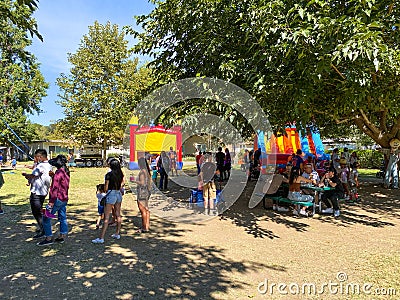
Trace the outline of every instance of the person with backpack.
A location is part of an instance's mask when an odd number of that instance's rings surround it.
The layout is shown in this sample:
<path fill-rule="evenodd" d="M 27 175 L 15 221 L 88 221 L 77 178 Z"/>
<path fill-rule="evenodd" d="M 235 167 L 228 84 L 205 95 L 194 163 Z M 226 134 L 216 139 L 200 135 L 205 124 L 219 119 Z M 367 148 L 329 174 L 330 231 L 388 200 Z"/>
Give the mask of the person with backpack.
<path fill-rule="evenodd" d="M 168 187 L 168 176 L 170 164 L 170 160 L 165 151 L 162 151 L 160 155 L 160 157 L 157 164 L 157 168 L 160 174 L 160 178 L 159 189 L 162 190 L 166 190 Z"/>

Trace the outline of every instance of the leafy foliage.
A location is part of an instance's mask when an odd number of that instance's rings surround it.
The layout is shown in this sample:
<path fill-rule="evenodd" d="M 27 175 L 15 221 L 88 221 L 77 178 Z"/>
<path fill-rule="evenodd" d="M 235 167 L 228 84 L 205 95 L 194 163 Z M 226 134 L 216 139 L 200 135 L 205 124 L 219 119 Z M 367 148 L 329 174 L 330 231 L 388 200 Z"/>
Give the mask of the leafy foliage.
<path fill-rule="evenodd" d="M 61 91 L 59 104 L 64 108 L 65 118 L 57 122 L 57 129 L 67 138 L 80 145 L 85 143 L 94 144 L 100 143 L 105 146 L 109 143 L 121 144 L 125 128 L 132 114 L 133 108 L 140 99 L 146 89 L 151 83 L 151 73 L 149 69 L 143 68 L 138 69 L 138 59 L 131 59 L 131 52 L 128 48 L 124 33 L 119 31 L 118 26 L 110 23 L 103 25 L 96 22 L 89 29 L 89 33 L 83 37 L 76 53 L 69 55 L 68 59 L 72 66 L 69 74 L 63 74 L 56 80 Z"/>
<path fill-rule="evenodd" d="M 23 148 L 20 141 L 4 123 L 5 120 L 8 125 L 24 142 L 31 141 L 37 139 L 35 130 L 35 126 L 29 121 L 24 113 L 21 107 L 14 110 L 12 109 L 5 110 L 0 121 L 0 144 L 4 143 L 12 146 L 12 143 L 16 144 L 19 147 Z"/>
<path fill-rule="evenodd" d="M 39 65 L 35 56 L 25 49 L 31 44 L 31 40 L 27 36 L 26 32 L 28 24 L 32 28 L 36 28 L 36 22 L 31 16 L 36 5 L 36 1 L 30 1 L 31 6 L 27 5 L 29 1 L 21 1 L 17 2 L 8 0 L 0 2 L 0 95 L 2 112 L 1 116 L 22 139 L 28 141 L 34 138 L 33 131 L 31 127 L 31 123 L 27 120 L 26 114 L 31 113 L 40 112 L 40 105 L 41 99 L 45 96 L 48 85 L 45 81 L 39 69 Z M 0 138 L 0 143 L 8 143 L 7 139 L 16 142 L 14 137 L 0 120 L 0 131 L 4 136 Z"/>
<path fill-rule="evenodd" d="M 276 131 L 295 120 L 298 127 L 315 124 L 324 135 L 331 134 L 340 135 L 350 125 L 356 125 L 361 131 L 383 147 L 388 147 L 391 138 L 400 136 L 400 101 L 398 101 L 400 88 L 398 78 L 400 71 L 400 38 L 399 31 L 400 7 L 392 0 L 351 0 L 345 1 L 311 0 L 305 1 L 227 0 L 223 1 L 199 0 L 168 0 L 161 2 L 149 15 L 137 17 L 137 22 L 144 28 L 143 32 L 133 32 L 139 41 L 135 49 L 138 53 L 147 54 L 154 58 L 150 65 L 156 70 L 158 84 L 195 76 L 215 77 L 231 81 L 252 94 L 262 107 Z"/>
<path fill-rule="evenodd" d="M 29 31 L 32 37 L 35 35 L 42 41 L 44 40 L 38 31 L 36 21 L 29 16 L 38 8 L 38 0 L 18 0 L 14 1 L 10 0 L 3 0 L 0 4 L 0 17 L 2 21 L 11 20 L 12 24 L 25 31 Z M 21 10 L 26 11 L 27 15 L 20 14 Z"/>

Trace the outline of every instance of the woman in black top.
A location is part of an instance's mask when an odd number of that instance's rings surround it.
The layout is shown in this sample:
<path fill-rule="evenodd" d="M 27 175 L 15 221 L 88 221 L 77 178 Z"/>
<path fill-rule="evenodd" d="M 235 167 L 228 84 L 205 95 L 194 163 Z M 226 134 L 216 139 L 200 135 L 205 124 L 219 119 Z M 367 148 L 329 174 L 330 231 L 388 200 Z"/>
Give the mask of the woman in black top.
<path fill-rule="evenodd" d="M 108 217 L 114 206 L 115 210 L 117 224 L 116 229 L 116 233 L 111 236 L 115 239 L 120 239 L 120 234 L 121 224 L 122 220 L 120 212 L 121 212 L 122 196 L 121 190 L 124 184 L 124 176 L 120 164 L 118 160 L 115 159 L 110 161 L 110 172 L 107 173 L 105 177 L 105 186 L 106 198 L 105 213 L 105 217 L 100 237 L 91 241 L 94 243 L 104 243 L 104 237 L 107 230 L 109 219 Z"/>

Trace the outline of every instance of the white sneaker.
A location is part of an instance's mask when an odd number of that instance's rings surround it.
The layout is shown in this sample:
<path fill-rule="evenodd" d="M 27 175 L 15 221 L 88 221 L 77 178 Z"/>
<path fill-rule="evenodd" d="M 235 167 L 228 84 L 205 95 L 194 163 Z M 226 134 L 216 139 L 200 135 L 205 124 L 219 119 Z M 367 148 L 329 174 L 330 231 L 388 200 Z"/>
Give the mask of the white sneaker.
<path fill-rule="evenodd" d="M 333 212 L 333 208 L 326 208 L 328 209 L 324 209 L 320 212 L 323 213 L 328 214 L 332 214 Z"/>
<path fill-rule="evenodd" d="M 120 239 L 120 235 L 118 234 L 112 234 L 111 237 L 118 240 Z"/>
<path fill-rule="evenodd" d="M 92 239 L 92 243 L 99 244 L 103 244 L 104 243 L 104 239 L 97 238 L 93 240 Z"/>
<path fill-rule="evenodd" d="M 277 206 L 277 211 L 280 212 L 287 212 L 290 210 L 288 208 L 284 207 Z"/>
<path fill-rule="evenodd" d="M 340 210 L 335 210 L 334 213 L 334 217 L 339 217 L 340 215 Z"/>
<path fill-rule="evenodd" d="M 308 213 L 304 210 L 300 210 L 299 214 L 303 216 L 304 216 L 308 217 Z"/>

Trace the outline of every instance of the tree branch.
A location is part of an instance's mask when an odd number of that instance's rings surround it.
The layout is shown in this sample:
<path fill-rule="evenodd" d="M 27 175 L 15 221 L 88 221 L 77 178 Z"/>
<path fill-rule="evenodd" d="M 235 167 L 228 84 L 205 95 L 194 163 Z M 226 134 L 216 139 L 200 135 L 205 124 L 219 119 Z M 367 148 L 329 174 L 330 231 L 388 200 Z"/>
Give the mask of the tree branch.
<path fill-rule="evenodd" d="M 346 80 L 345 76 L 339 71 L 333 63 L 331 63 L 331 66 L 336 72 L 343 80 Z"/>
<path fill-rule="evenodd" d="M 378 128 L 373 124 L 372 124 L 363 110 L 364 109 L 359 109 L 359 111 L 362 117 L 364 125 L 368 127 L 370 131 L 374 133 L 375 136 L 379 136 L 380 132 Z"/>
<path fill-rule="evenodd" d="M 379 128 L 381 132 L 387 132 L 387 125 L 386 127 L 387 117 L 388 110 L 387 108 L 381 111 L 380 112 L 380 126 Z"/>
<path fill-rule="evenodd" d="M 392 127 L 389 134 L 390 138 L 393 138 L 399 135 L 400 127 L 400 116 Z"/>

